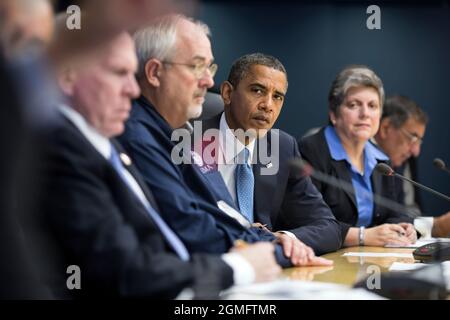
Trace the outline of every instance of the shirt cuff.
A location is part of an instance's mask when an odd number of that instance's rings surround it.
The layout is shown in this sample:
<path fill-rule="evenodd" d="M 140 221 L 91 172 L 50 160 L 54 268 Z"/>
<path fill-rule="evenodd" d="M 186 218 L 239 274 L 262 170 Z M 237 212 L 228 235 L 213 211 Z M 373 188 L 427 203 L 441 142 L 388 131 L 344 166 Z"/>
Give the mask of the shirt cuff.
<path fill-rule="evenodd" d="M 432 230 L 434 221 L 434 217 L 419 217 L 414 219 L 414 226 L 417 231 L 421 234 L 421 238 L 431 238 L 432 236 Z"/>
<path fill-rule="evenodd" d="M 297 238 L 292 232 L 288 231 L 280 230 L 282 231 L 278 231 L 278 232 L 283 233 L 294 239 L 298 239 Z"/>
<path fill-rule="evenodd" d="M 255 273 L 254 269 L 250 263 L 240 255 L 236 253 L 226 253 L 221 256 L 224 261 L 232 268 L 233 272 L 234 285 L 246 285 L 251 283 L 255 281 Z"/>

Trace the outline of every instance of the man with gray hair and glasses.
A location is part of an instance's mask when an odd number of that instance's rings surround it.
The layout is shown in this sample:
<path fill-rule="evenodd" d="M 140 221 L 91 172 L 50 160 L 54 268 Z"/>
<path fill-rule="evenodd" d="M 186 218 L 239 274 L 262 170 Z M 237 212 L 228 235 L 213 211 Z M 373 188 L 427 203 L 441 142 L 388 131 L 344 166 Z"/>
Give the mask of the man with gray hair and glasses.
<path fill-rule="evenodd" d="M 177 165 L 172 157 L 176 143 L 170 139 L 188 120 L 197 117 L 201 114 L 206 91 L 214 85 L 213 77 L 217 69 L 212 54 L 208 27 L 204 24 L 180 15 L 169 15 L 160 19 L 145 29 L 138 31 L 134 36 L 139 62 L 137 78 L 143 95 L 133 103 L 132 110 L 124 132 L 120 140 L 144 177 L 146 183 L 153 191 L 162 217 L 179 236 L 190 252 L 224 253 L 234 246 L 237 239 L 252 243 L 259 241 L 278 242 L 275 253 L 279 264 L 283 266 L 314 264 L 316 260 L 304 251 L 299 241 L 284 234 L 275 235 L 261 228 L 250 226 L 243 226 L 235 217 L 240 215 L 225 204 L 230 196 L 219 173 L 216 173 L 214 182 L 205 178 L 196 166 L 185 162 Z M 182 154 L 190 161 L 192 153 Z"/>
<path fill-rule="evenodd" d="M 428 119 L 426 114 L 415 101 L 407 97 L 399 95 L 393 95 L 386 99 L 379 130 L 374 138 L 374 142 L 387 154 L 391 161 L 395 171 L 402 170 L 402 174 L 407 176 L 414 180 L 417 180 L 416 160 L 420 153 Z M 432 235 L 436 237 L 447 237 L 450 233 L 450 212 L 435 218 L 429 217 L 420 217 L 421 213 L 420 199 L 417 191 L 411 183 L 406 182 L 396 184 L 398 193 L 396 198 L 400 203 L 404 204 L 419 217 L 414 222 L 415 227 L 423 235 Z"/>

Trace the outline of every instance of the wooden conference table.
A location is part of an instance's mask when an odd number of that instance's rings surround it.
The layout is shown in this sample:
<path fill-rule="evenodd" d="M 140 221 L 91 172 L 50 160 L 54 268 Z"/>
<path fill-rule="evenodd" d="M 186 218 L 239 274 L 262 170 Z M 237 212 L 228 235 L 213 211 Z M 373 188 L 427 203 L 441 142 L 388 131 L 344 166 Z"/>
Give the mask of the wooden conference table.
<path fill-rule="evenodd" d="M 356 282 L 374 273 L 372 265 L 378 266 L 381 272 L 389 272 L 389 267 L 395 262 L 414 263 L 414 258 L 388 257 L 366 257 L 344 256 L 342 255 L 347 252 L 368 252 L 391 253 L 412 253 L 415 249 L 405 248 L 393 248 L 371 247 L 352 247 L 341 249 L 335 252 L 323 255 L 323 257 L 334 261 L 334 265 L 327 267 L 301 267 L 285 269 L 282 276 L 295 280 L 315 281 L 328 282 L 342 284 L 351 286 Z"/>

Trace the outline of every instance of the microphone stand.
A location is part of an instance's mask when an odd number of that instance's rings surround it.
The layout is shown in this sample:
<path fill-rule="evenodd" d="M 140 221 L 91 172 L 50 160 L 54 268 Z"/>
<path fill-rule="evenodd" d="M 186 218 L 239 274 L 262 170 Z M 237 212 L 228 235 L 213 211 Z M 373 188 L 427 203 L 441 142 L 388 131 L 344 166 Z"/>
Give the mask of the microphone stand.
<path fill-rule="evenodd" d="M 416 182 L 397 173 L 393 172 L 392 173 L 388 175 L 393 176 L 405 180 L 418 187 L 423 189 L 440 197 L 448 201 L 450 201 L 450 197 L 447 196 L 430 188 L 426 186 Z"/>
<path fill-rule="evenodd" d="M 321 172 L 316 170 L 304 160 L 299 158 L 291 160 L 291 165 L 305 172 L 305 174 L 314 178 L 322 182 L 343 190 L 351 194 L 356 196 L 354 189 L 352 184 Z M 410 212 L 410 209 L 405 206 L 398 203 L 392 200 L 371 192 L 365 190 L 361 190 L 364 196 L 369 196 L 373 197 L 373 202 L 383 207 L 399 212 L 403 212 L 412 218 L 416 218 L 416 214 Z"/>

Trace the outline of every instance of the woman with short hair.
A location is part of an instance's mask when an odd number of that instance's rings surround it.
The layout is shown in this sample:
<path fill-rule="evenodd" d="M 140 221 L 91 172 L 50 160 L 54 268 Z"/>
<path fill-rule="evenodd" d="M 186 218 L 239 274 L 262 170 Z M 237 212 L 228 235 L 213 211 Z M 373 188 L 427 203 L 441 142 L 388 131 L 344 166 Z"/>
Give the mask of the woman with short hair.
<path fill-rule="evenodd" d="M 391 177 L 383 176 L 374 170 L 375 166 L 380 162 L 388 162 L 388 157 L 369 141 L 378 130 L 384 101 L 384 91 L 382 81 L 372 70 L 365 66 L 356 65 L 347 67 L 340 72 L 332 84 L 329 94 L 329 124 L 313 135 L 302 138 L 299 142 L 301 154 L 316 170 L 351 184 L 354 192 L 348 192 L 340 188 L 325 184 L 312 178 L 314 183 L 321 193 L 341 225 L 344 245 L 349 246 L 361 245 L 382 246 L 387 244 L 402 245 L 407 245 L 416 242 L 416 232 L 412 224 L 413 219 L 404 213 L 395 211 L 376 205 L 373 200 L 373 194 L 394 200 L 395 180 Z"/>

